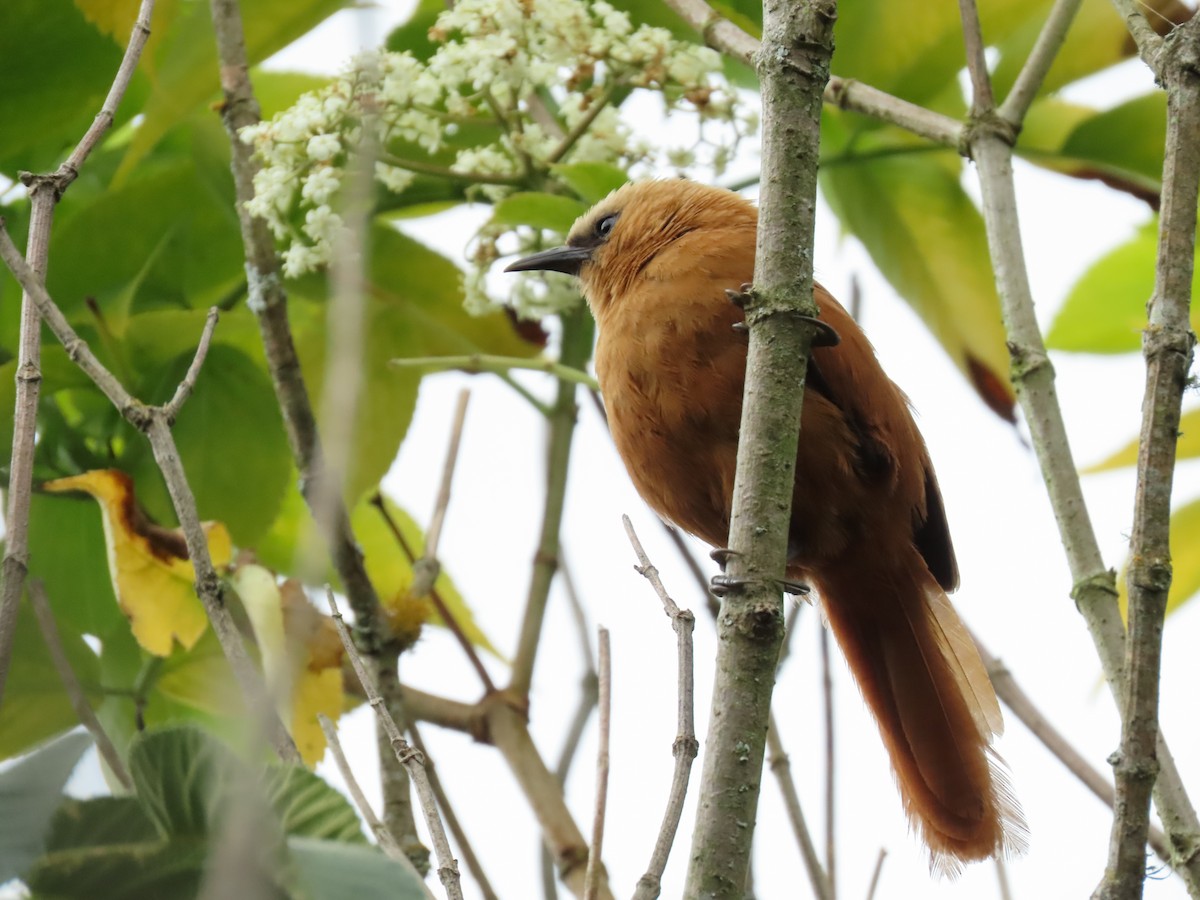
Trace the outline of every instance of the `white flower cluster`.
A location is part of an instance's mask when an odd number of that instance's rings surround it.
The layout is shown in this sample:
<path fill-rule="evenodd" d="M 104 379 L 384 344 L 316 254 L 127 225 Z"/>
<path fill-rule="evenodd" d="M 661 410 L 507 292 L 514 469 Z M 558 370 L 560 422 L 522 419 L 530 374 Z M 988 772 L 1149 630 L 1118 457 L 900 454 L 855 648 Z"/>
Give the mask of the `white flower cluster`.
<path fill-rule="evenodd" d="M 555 163 L 608 162 L 625 168 L 662 162 L 654 148 L 634 138 L 617 105 L 636 87 L 660 92 L 669 111 L 683 107 L 703 120 L 725 123 L 720 141 L 696 141 L 713 148 L 706 161 L 720 169 L 740 137 L 757 125 L 736 107 L 736 94 L 717 79 L 722 64 L 716 51 L 674 38 L 664 28 L 634 27 L 628 15 L 607 3 L 578 0 L 461 0 L 440 15 L 429 35 L 440 46 L 426 62 L 408 53 L 367 52 L 354 60 L 348 70 L 322 90 L 303 96 L 293 107 L 241 133 L 262 164 L 248 210 L 267 222 L 284 249 L 284 274 L 293 277 L 326 265 L 343 222 L 336 210 L 351 153 L 366 141 L 376 150 L 375 178 L 387 191 L 402 193 L 419 173 L 464 180 L 487 199 L 496 200 L 513 191 L 542 189 Z M 476 308 L 487 302 L 483 276 L 495 256 L 496 233 L 484 233 L 477 242 L 466 286 Z M 517 306 L 529 314 L 561 307 L 563 291 L 520 286 Z M 672 149 L 665 158 L 678 169 L 696 162 L 694 148 Z"/>

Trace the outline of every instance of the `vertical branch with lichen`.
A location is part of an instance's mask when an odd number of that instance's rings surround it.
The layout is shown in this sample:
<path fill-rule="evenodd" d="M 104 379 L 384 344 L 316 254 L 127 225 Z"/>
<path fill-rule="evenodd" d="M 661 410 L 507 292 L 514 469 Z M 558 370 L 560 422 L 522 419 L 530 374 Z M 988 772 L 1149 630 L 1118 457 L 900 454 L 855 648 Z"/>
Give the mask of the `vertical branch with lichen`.
<path fill-rule="evenodd" d="M 764 109 L 762 180 L 754 286 L 745 305 L 750 338 L 727 571 L 731 586 L 722 604 L 710 726 L 706 744 L 698 814 L 685 895 L 689 898 L 740 898 L 745 888 L 759 792 L 774 677 L 784 629 L 780 582 L 783 578 L 803 391 L 808 356 L 817 332 L 812 271 L 821 105 L 833 50 L 834 0 L 801 4 L 770 0 L 764 4 L 764 42 L 757 61 Z"/>

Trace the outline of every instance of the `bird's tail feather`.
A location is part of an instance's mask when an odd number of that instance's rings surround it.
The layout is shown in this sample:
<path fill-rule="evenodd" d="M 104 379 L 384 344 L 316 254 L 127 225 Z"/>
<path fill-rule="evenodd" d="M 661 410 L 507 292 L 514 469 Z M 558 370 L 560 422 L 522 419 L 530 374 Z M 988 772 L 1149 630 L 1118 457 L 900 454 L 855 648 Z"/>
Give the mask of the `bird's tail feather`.
<path fill-rule="evenodd" d="M 908 572 L 880 576 L 861 566 L 821 573 L 818 583 L 828 621 L 881 731 L 910 823 L 931 850 L 931 868 L 942 874 L 956 875 L 963 863 L 994 856 L 1020 853 L 1025 847 L 1026 828 L 1003 763 L 991 748 L 992 737 L 1003 731 L 1000 710 L 984 665 L 966 628 L 915 550 Z"/>

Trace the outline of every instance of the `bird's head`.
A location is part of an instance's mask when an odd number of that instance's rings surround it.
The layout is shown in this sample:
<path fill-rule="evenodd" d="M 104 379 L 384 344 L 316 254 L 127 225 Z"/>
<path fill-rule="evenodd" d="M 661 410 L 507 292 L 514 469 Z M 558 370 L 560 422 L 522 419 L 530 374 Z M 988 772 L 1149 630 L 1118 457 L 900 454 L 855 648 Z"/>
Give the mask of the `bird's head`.
<path fill-rule="evenodd" d="M 681 179 L 633 182 L 620 187 L 581 216 L 572 226 L 565 245 L 528 256 L 509 265 L 504 271 L 556 271 L 580 277 L 583 291 L 595 313 L 599 314 L 631 287 L 656 257 L 672 248 L 684 236 L 703 230 L 710 231 L 716 241 L 731 230 L 753 234 L 757 223 L 757 210 L 751 203 L 734 192 Z"/>

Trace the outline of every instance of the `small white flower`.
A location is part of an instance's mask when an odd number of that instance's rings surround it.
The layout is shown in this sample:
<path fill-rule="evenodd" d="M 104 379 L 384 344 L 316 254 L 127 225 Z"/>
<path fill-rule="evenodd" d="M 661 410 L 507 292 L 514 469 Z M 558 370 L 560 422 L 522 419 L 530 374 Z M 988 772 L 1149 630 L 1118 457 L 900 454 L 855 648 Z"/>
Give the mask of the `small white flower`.
<path fill-rule="evenodd" d="M 308 140 L 306 151 L 309 159 L 318 162 L 329 162 L 342 150 L 341 142 L 337 134 L 318 134 Z"/>

